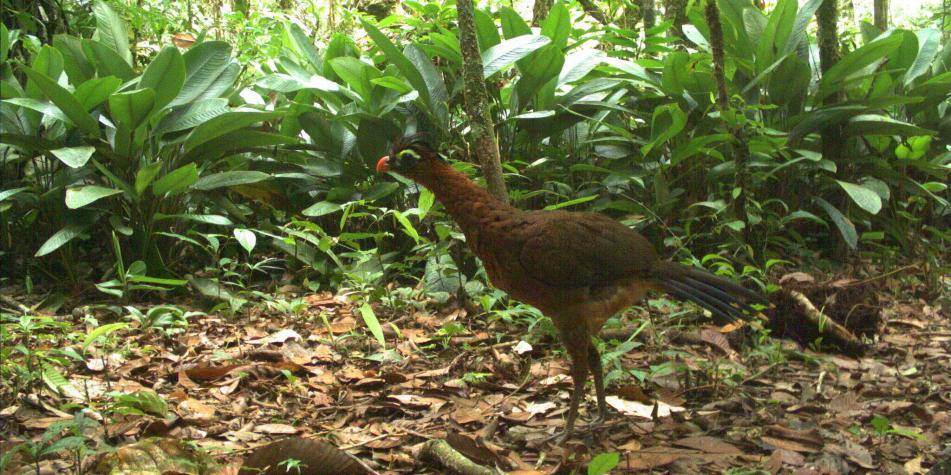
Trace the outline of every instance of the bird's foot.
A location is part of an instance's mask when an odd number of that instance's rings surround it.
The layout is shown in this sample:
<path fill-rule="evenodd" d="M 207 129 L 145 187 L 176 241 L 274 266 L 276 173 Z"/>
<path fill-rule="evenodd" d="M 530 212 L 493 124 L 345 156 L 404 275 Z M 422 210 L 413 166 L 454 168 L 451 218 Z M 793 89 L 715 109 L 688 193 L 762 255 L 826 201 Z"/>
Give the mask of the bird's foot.
<path fill-rule="evenodd" d="M 598 415 L 594 418 L 590 420 L 588 426 L 588 430 L 592 432 L 600 428 L 604 423 L 609 422 L 617 416 L 617 412 L 611 408 L 606 407 L 599 410 Z"/>
<path fill-rule="evenodd" d="M 564 430 L 547 436 L 539 440 L 543 443 L 553 443 L 559 446 L 564 445 L 572 436 L 574 432 L 573 430 Z"/>

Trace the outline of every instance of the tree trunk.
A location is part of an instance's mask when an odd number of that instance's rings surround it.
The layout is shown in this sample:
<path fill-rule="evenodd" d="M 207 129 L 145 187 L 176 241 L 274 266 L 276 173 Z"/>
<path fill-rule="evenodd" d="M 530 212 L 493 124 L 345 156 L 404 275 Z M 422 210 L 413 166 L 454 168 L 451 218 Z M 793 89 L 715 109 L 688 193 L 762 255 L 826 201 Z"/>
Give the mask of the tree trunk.
<path fill-rule="evenodd" d="M 734 204 L 737 215 L 745 224 L 743 230 L 745 242 L 751 244 L 752 235 L 747 204 L 751 190 L 749 184 L 749 174 L 747 168 L 749 160 L 749 147 L 744 128 L 729 125 L 724 116 L 731 109 L 725 74 L 724 38 L 718 8 L 715 0 L 707 0 L 704 12 L 708 28 L 714 68 L 714 77 L 716 85 L 716 101 L 721 114 L 735 141 L 734 151 L 735 171 L 735 188 L 739 189 L 740 193 Z"/>
<path fill-rule="evenodd" d="M 873 9 L 873 20 L 876 27 L 883 31 L 888 28 L 888 21 L 889 17 L 888 12 L 889 4 L 888 0 L 874 0 Z"/>
<path fill-rule="evenodd" d="M 816 11 L 817 25 L 817 37 L 820 61 L 820 69 L 824 75 L 840 58 L 838 32 L 837 34 L 838 14 L 836 0 L 824 0 L 822 4 Z M 841 142 L 840 127 L 833 126 L 827 128 L 822 134 L 822 145 L 824 158 L 839 162 L 841 157 Z M 823 105 L 830 105 L 841 101 L 841 93 L 837 92 L 825 99 Z"/>
<path fill-rule="evenodd" d="M 687 22 L 686 14 L 687 0 L 665 0 L 665 14 L 666 20 L 671 21 L 676 34 L 682 38 L 684 36 L 682 27 Z"/>
<path fill-rule="evenodd" d="M 545 19 L 548 15 L 551 8 L 553 4 L 553 0 L 535 0 L 533 7 L 533 15 L 531 24 L 536 27 L 540 26 L 541 21 Z"/>
<path fill-rule="evenodd" d="M 817 41 L 818 45 L 821 71 L 824 76 L 840 59 L 839 41 L 837 29 L 838 21 L 837 0 L 825 0 L 816 11 L 817 27 Z M 838 170 L 848 176 L 848 164 L 843 161 L 845 140 L 843 136 L 843 128 L 841 124 L 833 124 L 820 130 L 821 147 L 822 157 L 836 164 Z M 830 106 L 842 101 L 843 96 L 841 91 L 837 91 L 823 100 L 822 106 Z M 840 240 L 835 252 L 841 257 L 847 256 L 848 250 L 843 241 Z M 840 211 L 845 212 L 848 205 L 848 199 L 844 197 L 839 204 Z"/>
<path fill-rule="evenodd" d="M 502 173 L 500 154 L 492 118 L 489 109 L 489 98 L 483 75 L 484 70 L 476 35 L 473 0 L 457 0 L 457 8 L 460 46 L 463 59 L 463 70 L 465 109 L 470 122 L 470 128 L 474 144 L 474 150 L 480 162 L 489 192 L 503 202 L 508 203 L 508 196 Z"/>
<path fill-rule="evenodd" d="M 656 22 L 655 5 L 655 0 L 640 0 L 641 15 L 643 19 L 643 23 L 645 32 L 649 29 L 655 26 Z"/>
<path fill-rule="evenodd" d="M 578 0 L 586 14 L 587 14 L 600 23 L 606 26 L 610 24 L 607 18 L 597 5 L 595 4 L 593 0 Z"/>

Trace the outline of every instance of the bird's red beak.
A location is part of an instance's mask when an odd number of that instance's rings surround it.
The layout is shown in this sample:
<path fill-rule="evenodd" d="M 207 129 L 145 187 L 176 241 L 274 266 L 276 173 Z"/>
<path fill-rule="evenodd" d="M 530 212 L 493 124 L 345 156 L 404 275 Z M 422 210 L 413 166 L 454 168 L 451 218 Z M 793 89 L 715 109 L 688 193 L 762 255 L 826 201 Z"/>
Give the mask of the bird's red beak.
<path fill-rule="evenodd" d="M 389 171 L 389 156 L 384 156 L 377 162 L 376 167 L 376 171 L 379 173 L 383 173 Z"/>

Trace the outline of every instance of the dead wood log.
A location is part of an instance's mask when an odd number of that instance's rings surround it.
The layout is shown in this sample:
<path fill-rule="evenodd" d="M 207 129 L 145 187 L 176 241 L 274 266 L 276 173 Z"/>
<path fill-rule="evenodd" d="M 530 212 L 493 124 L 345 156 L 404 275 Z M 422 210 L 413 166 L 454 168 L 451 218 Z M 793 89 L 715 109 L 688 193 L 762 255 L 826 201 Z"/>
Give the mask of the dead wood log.
<path fill-rule="evenodd" d="M 448 472 L 460 475 L 492 475 L 496 473 L 494 470 L 477 464 L 456 450 L 446 440 L 431 440 L 423 444 L 419 452 L 420 458 L 445 468 Z"/>

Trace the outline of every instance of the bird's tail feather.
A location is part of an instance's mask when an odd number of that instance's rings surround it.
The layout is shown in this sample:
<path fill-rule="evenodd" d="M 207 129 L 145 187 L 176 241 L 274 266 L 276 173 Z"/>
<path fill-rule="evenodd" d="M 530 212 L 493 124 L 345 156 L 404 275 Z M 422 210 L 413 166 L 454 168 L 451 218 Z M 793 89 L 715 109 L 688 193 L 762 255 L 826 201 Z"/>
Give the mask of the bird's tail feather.
<path fill-rule="evenodd" d="M 729 321 L 740 319 L 749 319 L 758 312 L 749 305 L 753 303 L 767 303 L 765 297 L 722 277 L 717 276 L 704 270 L 686 266 L 676 263 L 667 261 L 662 263 L 654 272 L 655 284 L 663 290 L 680 299 L 694 302 L 712 313 Z"/>

